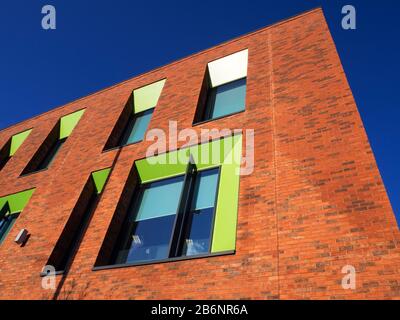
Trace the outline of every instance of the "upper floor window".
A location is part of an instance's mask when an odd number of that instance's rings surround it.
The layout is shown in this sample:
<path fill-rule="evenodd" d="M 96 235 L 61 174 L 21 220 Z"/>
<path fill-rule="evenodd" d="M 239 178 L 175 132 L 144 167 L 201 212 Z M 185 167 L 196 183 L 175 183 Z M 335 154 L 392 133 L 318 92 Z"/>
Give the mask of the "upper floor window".
<path fill-rule="evenodd" d="M 104 150 L 106 150 L 135 143 L 142 141 L 144 138 L 154 111 L 159 99 L 166 81 L 165 79 L 159 81 L 134 90 L 133 91 L 120 116 L 105 146 Z"/>
<path fill-rule="evenodd" d="M 210 89 L 207 99 L 206 106 L 204 112 L 203 120 L 207 120 L 220 118 L 232 114 L 237 113 L 245 109 L 246 86 L 246 78 L 238 80 Z"/>
<path fill-rule="evenodd" d="M 31 189 L 3 197 L 0 198 L 0 244 L 2 243 L 10 232 L 18 217 L 29 201 L 35 189 Z"/>
<path fill-rule="evenodd" d="M 33 130 L 31 129 L 20 133 L 13 135 L 0 151 L 0 170 L 4 167 L 11 158 L 17 151 Z"/>
<path fill-rule="evenodd" d="M 21 174 L 23 175 L 31 173 L 49 168 L 56 158 L 60 151 L 62 147 L 78 123 L 85 111 L 84 109 L 78 111 L 60 118 L 60 119 L 42 144 L 27 165 Z"/>
<path fill-rule="evenodd" d="M 61 139 L 63 140 L 57 140 L 51 147 L 43 159 L 38 166 L 35 171 L 42 170 L 47 168 L 50 167 L 50 166 L 55 159 L 61 148 L 64 143 L 65 143 L 66 139 Z"/>
<path fill-rule="evenodd" d="M 120 143 L 121 146 L 139 142 L 143 140 L 152 116 L 154 109 L 151 109 L 146 111 L 139 113 L 134 116 L 130 117 L 128 124 L 125 130 L 124 134 Z"/>
<path fill-rule="evenodd" d="M 247 69 L 248 51 L 244 50 L 209 63 L 207 67 L 206 73 L 201 90 L 195 117 L 194 124 L 209 120 L 216 119 L 243 111 L 245 110 L 246 96 L 246 85 Z"/>

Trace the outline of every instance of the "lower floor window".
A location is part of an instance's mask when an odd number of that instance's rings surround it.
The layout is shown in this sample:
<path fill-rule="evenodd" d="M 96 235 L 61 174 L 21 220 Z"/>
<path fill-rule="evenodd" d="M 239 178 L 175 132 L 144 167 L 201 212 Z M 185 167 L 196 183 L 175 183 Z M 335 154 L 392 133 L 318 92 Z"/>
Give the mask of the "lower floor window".
<path fill-rule="evenodd" d="M 182 256 L 191 256 L 209 253 L 211 249 L 211 240 L 213 225 L 219 173 L 219 168 L 197 171 L 195 165 L 191 164 L 185 175 L 141 185 L 138 192 L 133 198 L 123 230 L 115 252 L 114 263 L 118 264 L 153 261 Z"/>

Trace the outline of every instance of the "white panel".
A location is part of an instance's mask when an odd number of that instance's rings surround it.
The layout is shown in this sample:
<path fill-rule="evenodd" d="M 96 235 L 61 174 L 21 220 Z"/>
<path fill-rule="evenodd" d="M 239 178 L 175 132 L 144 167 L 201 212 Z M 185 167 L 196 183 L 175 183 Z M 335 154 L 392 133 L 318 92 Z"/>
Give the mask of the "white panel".
<path fill-rule="evenodd" d="M 244 50 L 217 60 L 208 63 L 208 68 L 211 81 L 211 86 L 214 87 L 236 80 L 243 78 L 247 76 L 248 56 L 248 49 Z"/>

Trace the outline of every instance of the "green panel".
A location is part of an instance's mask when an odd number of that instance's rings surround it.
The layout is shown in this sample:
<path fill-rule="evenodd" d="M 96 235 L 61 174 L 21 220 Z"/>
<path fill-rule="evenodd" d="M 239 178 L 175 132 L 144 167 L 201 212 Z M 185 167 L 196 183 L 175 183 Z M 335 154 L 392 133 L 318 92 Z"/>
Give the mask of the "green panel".
<path fill-rule="evenodd" d="M 108 169 L 105 169 L 98 171 L 92 173 L 92 177 L 96 188 L 97 194 L 100 194 L 103 190 L 106 182 L 108 178 L 111 171 L 111 168 L 106 168 Z"/>
<path fill-rule="evenodd" d="M 190 154 L 192 155 L 199 170 L 207 169 L 221 165 L 227 157 L 231 155 L 232 148 L 236 142 L 241 136 L 234 136 L 190 147 L 144 159 L 135 162 L 137 168 L 142 182 L 145 183 L 179 175 L 185 173 Z"/>
<path fill-rule="evenodd" d="M 31 189 L 25 191 L 14 194 L 0 198 L 0 209 L 7 201 L 8 203 L 10 208 L 11 214 L 21 212 L 29 201 L 31 197 L 35 190 L 36 189 Z"/>
<path fill-rule="evenodd" d="M 60 135 L 59 139 L 63 139 L 68 137 L 72 132 L 86 110 L 84 109 L 78 111 L 71 114 L 65 116 L 60 119 Z"/>
<path fill-rule="evenodd" d="M 154 83 L 135 90 L 133 91 L 134 101 L 134 113 L 142 112 L 155 107 L 157 104 L 163 88 L 166 80 L 165 79 Z"/>
<path fill-rule="evenodd" d="M 9 155 L 12 156 L 16 153 L 19 148 L 23 143 L 32 131 L 32 129 L 30 129 L 12 136 L 11 140 L 10 153 Z"/>
<path fill-rule="evenodd" d="M 218 197 L 216 213 L 211 252 L 219 252 L 235 250 L 238 207 L 239 187 L 239 182 L 240 178 L 239 174 L 240 166 L 240 162 L 236 161 L 231 161 L 231 163 L 225 163 L 222 165 Z M 241 159 L 242 145 L 242 136 L 235 136 L 235 144 L 232 156 L 233 156 L 237 159 Z M 230 159 L 229 155 L 226 159 Z"/>
<path fill-rule="evenodd" d="M 142 183 L 146 183 L 167 178 L 179 175 L 184 174 L 186 170 L 187 164 L 151 164 L 144 159 L 142 160 L 136 161 L 136 166 L 138 170 L 140 178 Z"/>

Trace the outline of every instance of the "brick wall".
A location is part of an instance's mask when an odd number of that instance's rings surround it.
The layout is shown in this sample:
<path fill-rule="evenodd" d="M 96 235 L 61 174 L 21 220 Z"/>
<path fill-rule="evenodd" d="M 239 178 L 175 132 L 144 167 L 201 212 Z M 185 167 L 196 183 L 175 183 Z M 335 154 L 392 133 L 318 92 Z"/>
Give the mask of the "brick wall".
<path fill-rule="evenodd" d="M 0 147 L 14 134 L 33 127 L 33 132 L 0 173 L 0 197 L 34 187 L 36 192 L 0 248 L 0 299 L 51 299 L 54 293 L 41 288 L 40 272 L 48 259 L 91 172 L 116 164 L 67 276 L 56 278 L 64 283 L 59 298 L 112 299 L 243 299 L 377 299 L 400 298 L 400 234 L 359 114 L 322 12 L 316 9 L 142 75 L 1 131 Z M 92 270 L 124 185 L 135 159 L 144 158 L 146 149 L 153 142 L 145 142 L 106 152 L 101 152 L 133 89 L 167 77 L 167 81 L 149 127 L 168 130 L 168 120 L 176 120 L 179 128 L 191 128 L 207 62 L 246 48 L 249 50 L 246 112 L 193 127 L 198 131 L 202 128 L 255 129 L 255 170 L 253 174 L 241 177 L 239 203 L 236 255 L 97 271 Z M 21 177 L 19 175 L 61 116 L 82 108 L 87 110 L 49 170 Z M 357 290 L 345 290 L 341 288 L 342 266 L 354 265 L 357 272 Z M 20 228 L 27 228 L 31 235 L 25 247 L 18 247 L 13 241 Z"/>

